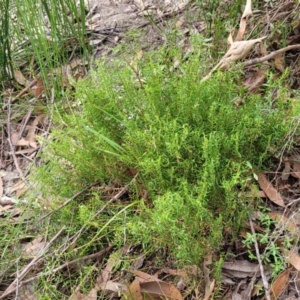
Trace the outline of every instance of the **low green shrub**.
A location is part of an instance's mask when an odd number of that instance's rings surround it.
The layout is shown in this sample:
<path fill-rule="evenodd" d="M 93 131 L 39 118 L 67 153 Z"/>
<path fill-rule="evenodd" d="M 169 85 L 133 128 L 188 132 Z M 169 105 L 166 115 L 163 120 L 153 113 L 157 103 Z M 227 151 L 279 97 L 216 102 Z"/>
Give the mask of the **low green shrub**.
<path fill-rule="evenodd" d="M 181 54 L 179 49 L 165 49 L 147 53 L 140 59 L 132 58 L 131 63 L 125 63 L 119 59 L 115 63 L 99 62 L 97 70 L 89 77 L 79 82 L 76 89 L 76 103 L 65 103 L 57 110 L 54 127 L 43 156 L 46 164 L 39 169 L 37 175 L 46 195 L 69 197 L 85 186 L 98 181 L 104 184 L 113 183 L 123 187 L 133 179 L 132 170 L 138 174 L 128 193 L 131 201 L 138 203 L 129 207 L 125 218 L 116 217 L 116 222 L 111 222 L 110 242 L 123 243 L 125 234 L 128 242 L 141 244 L 148 249 L 166 248 L 180 263 L 196 263 L 208 251 L 220 249 L 224 231 L 234 236 L 255 204 L 238 196 L 238 192 L 245 190 L 252 177 L 252 169 L 261 169 L 271 156 L 285 143 L 285 138 L 291 131 L 291 119 L 299 113 L 299 105 L 287 103 L 280 99 L 275 102 L 266 100 L 273 90 L 265 88 L 266 99 L 259 95 L 246 95 L 246 91 L 238 83 L 240 79 L 238 73 L 233 71 L 219 72 L 208 81 L 199 83 L 206 60 L 200 41 L 196 41 L 198 50 L 186 61 L 175 67 L 173 62 L 178 61 Z M 120 202 L 111 215 L 118 214 L 129 203 Z M 85 207 L 80 207 L 78 214 L 88 214 Z M 141 197 L 145 189 L 149 197 Z M 100 216 L 97 222 L 102 225 Z"/>

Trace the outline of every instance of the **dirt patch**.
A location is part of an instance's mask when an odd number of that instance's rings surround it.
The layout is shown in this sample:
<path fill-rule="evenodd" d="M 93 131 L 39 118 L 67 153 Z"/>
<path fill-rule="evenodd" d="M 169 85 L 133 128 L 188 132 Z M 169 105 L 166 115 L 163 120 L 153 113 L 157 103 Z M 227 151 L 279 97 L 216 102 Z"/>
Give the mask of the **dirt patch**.
<path fill-rule="evenodd" d="M 95 57 L 99 58 L 110 53 L 112 48 L 116 46 L 124 37 L 126 32 L 130 30 L 138 29 L 143 37 L 139 44 L 144 50 L 153 49 L 163 44 L 163 31 L 160 29 L 161 23 L 171 18 L 173 19 L 178 18 L 185 13 L 190 1 L 185 0 L 179 1 L 162 0 L 158 1 L 143 1 L 139 0 L 131 1 L 95 1 L 86 2 L 85 7 L 87 14 L 86 26 L 88 34 L 90 35 L 90 44 L 96 46 L 95 51 Z M 162 25 L 165 31 L 166 24 Z M 202 23 L 201 30 L 205 28 Z"/>

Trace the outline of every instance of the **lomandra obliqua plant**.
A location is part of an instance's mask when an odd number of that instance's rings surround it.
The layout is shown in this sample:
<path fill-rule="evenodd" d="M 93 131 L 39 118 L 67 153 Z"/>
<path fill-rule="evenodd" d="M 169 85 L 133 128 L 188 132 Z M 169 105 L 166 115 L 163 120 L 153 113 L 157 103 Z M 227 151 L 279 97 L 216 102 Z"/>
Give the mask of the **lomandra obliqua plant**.
<path fill-rule="evenodd" d="M 83 0 L 78 1 L 70 0 L 65 1 L 59 0 L 41 0 L 37 1 L 33 0 L 14 0 L 10 10 L 15 16 L 12 28 L 13 39 L 13 51 L 15 67 L 18 68 L 20 64 L 27 61 L 27 65 L 34 62 L 35 70 L 35 77 L 41 75 L 46 86 L 54 86 L 58 96 L 61 91 L 61 84 L 59 70 L 61 66 L 69 62 L 72 53 L 78 56 L 84 57 L 88 53 L 88 49 L 85 38 L 86 29 L 85 24 L 85 9 Z"/>

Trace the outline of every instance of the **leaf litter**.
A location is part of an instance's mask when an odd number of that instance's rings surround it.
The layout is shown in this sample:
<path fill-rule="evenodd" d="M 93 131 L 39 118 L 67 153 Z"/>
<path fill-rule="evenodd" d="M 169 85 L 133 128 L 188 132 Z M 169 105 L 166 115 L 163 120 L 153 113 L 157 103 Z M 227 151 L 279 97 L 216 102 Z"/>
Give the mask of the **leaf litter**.
<path fill-rule="evenodd" d="M 285 206 L 284 202 L 279 192 L 272 186 L 271 182 L 269 182 L 264 174 L 260 173 L 258 176 L 258 181 L 259 185 L 270 200 L 276 204 L 282 207 L 286 207 Z"/>

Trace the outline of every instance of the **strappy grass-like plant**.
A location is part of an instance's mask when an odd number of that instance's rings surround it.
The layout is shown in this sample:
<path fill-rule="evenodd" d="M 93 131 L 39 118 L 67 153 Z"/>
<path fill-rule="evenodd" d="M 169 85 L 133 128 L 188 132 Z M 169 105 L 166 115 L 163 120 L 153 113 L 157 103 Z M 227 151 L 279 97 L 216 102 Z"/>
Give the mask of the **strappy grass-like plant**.
<path fill-rule="evenodd" d="M 11 22 L 11 37 L 10 42 L 12 46 L 12 57 L 15 69 L 21 66 L 31 72 L 37 77 L 41 75 L 44 83 L 46 87 L 55 87 L 55 91 L 59 96 L 62 84 L 61 81 L 62 74 L 57 71 L 59 67 L 69 62 L 70 57 L 83 57 L 88 54 L 88 46 L 86 42 L 85 9 L 83 0 L 78 1 L 70 0 L 65 1 L 59 0 L 41 1 L 25 0 L 23 1 L 17 0 L 11 2 L 10 13 L 15 17 Z"/>

